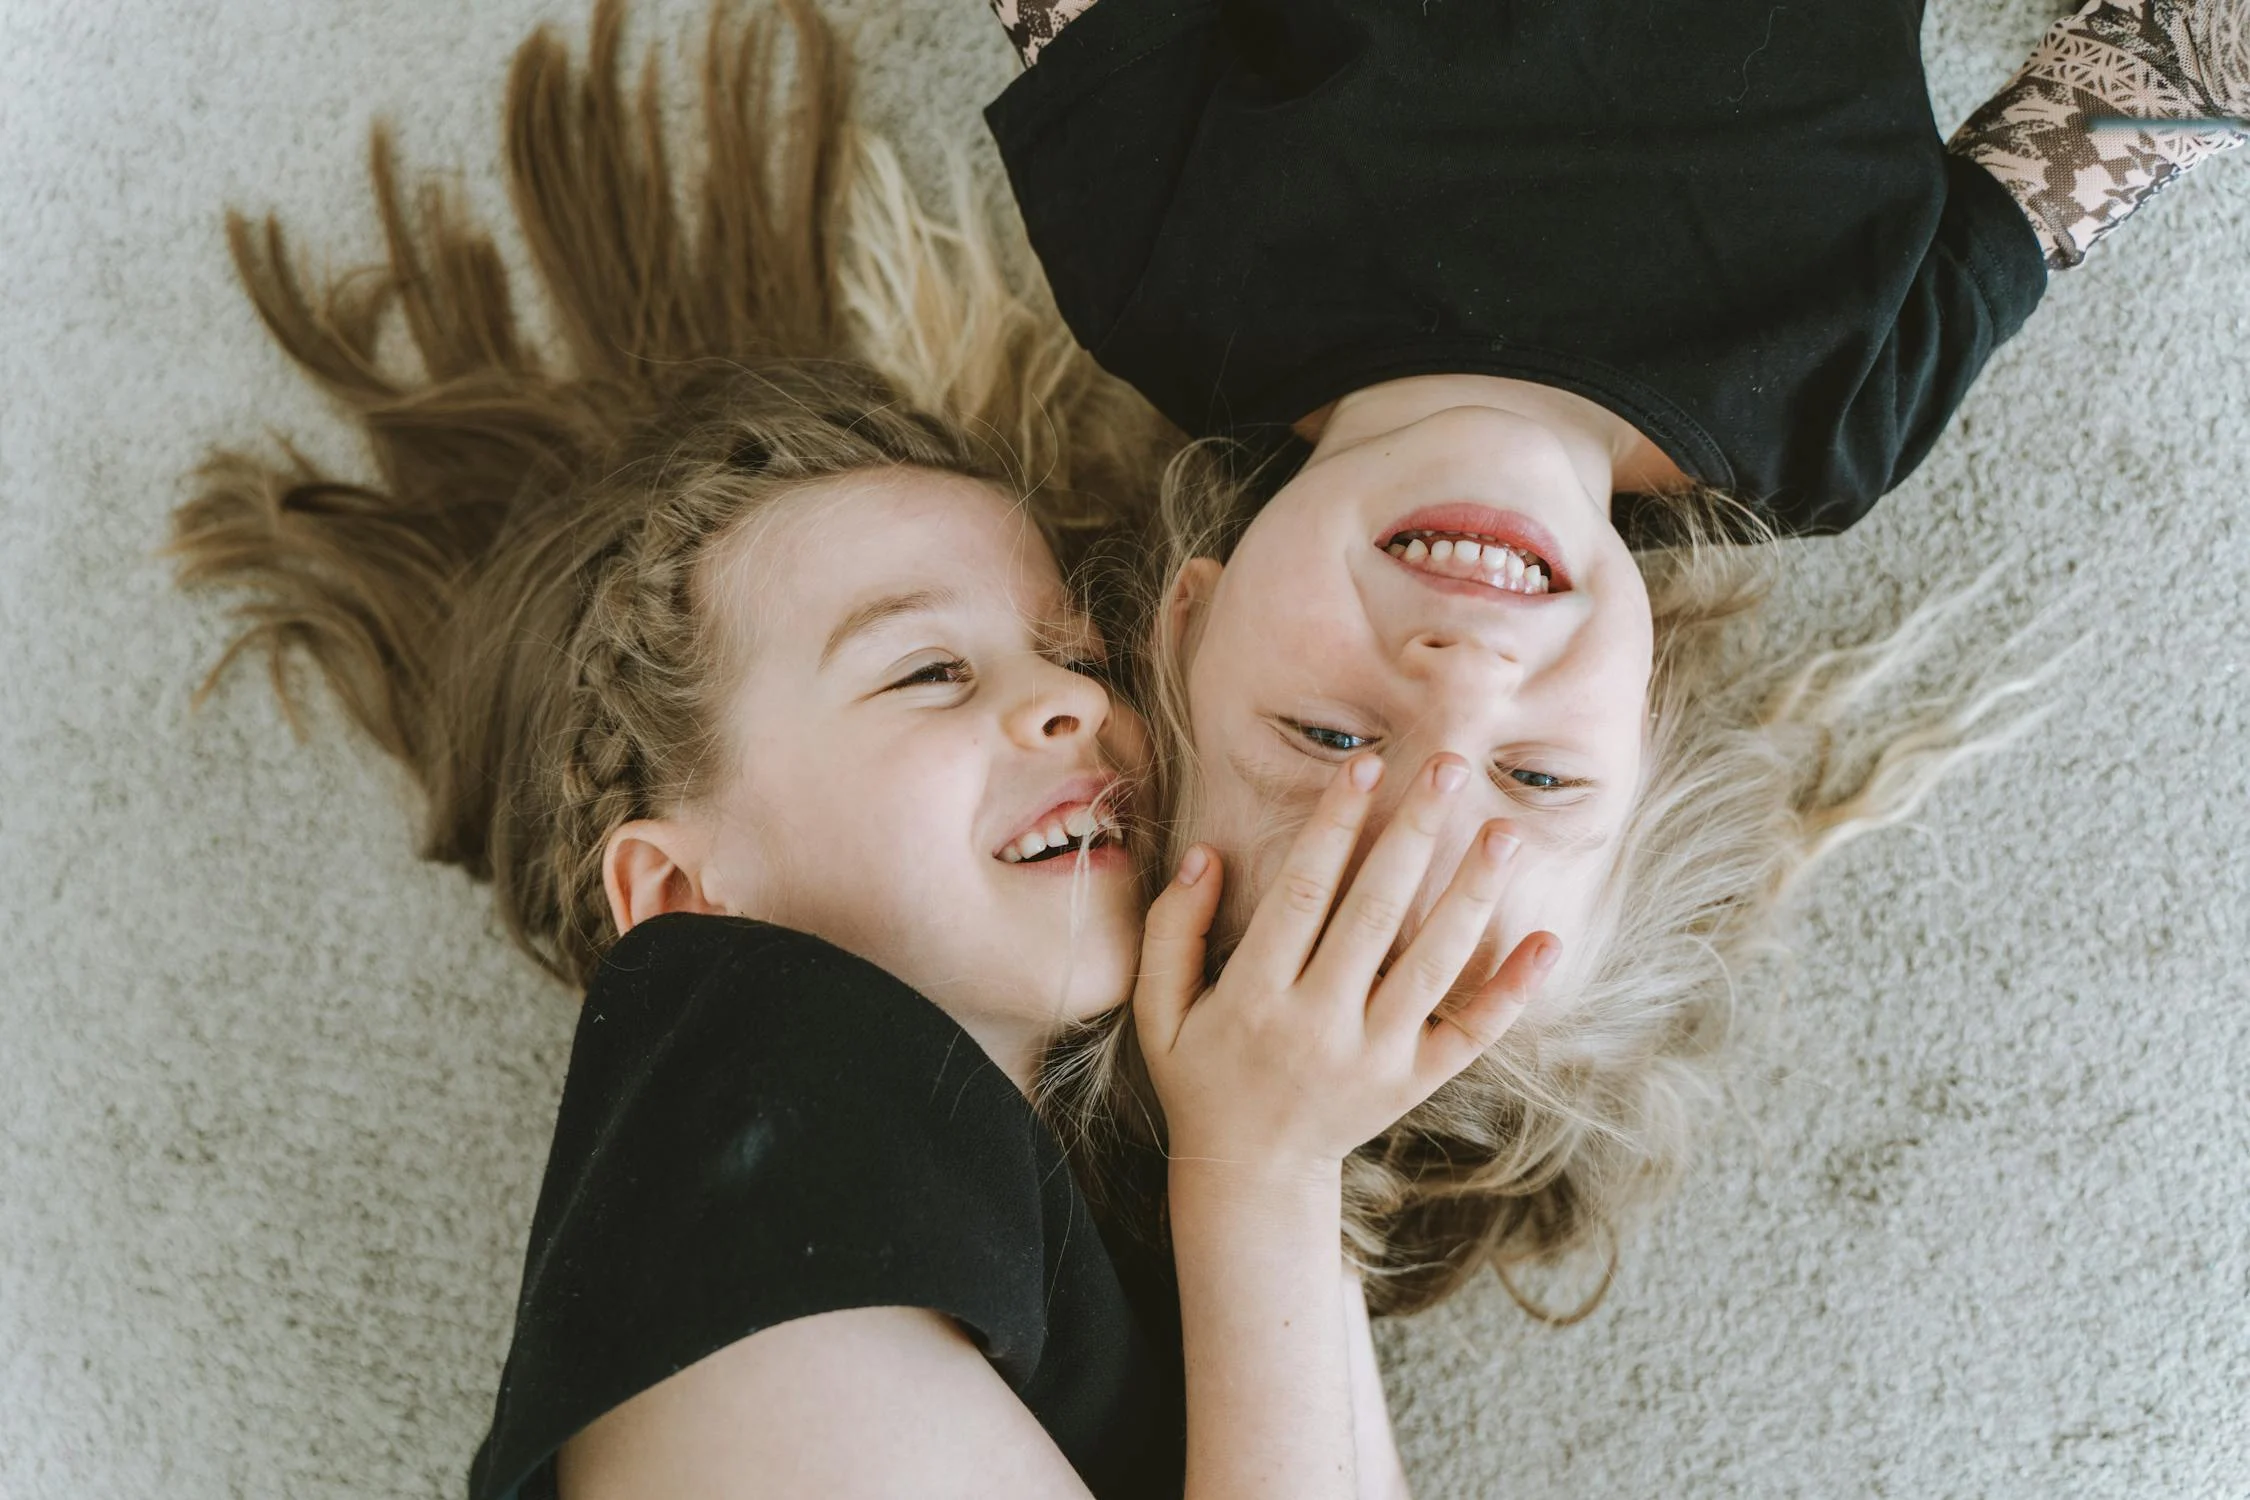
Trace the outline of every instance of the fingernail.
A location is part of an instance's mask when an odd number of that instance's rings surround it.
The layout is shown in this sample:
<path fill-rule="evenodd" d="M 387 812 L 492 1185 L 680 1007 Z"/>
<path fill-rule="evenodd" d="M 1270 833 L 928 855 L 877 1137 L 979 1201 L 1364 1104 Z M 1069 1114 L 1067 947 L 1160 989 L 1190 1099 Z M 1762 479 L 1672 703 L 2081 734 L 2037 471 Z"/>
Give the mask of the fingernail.
<path fill-rule="evenodd" d="M 1432 775 L 1436 789 L 1443 794 L 1456 793 L 1468 780 L 1468 768 L 1457 761 L 1448 760 L 1439 764 Z"/>
<path fill-rule="evenodd" d="M 1349 767 L 1349 773 L 1353 785 L 1358 789 L 1364 791 L 1373 789 L 1382 776 L 1383 763 L 1378 756 L 1368 755 L 1354 760 Z"/>
<path fill-rule="evenodd" d="M 1534 960 L 1534 973 L 1543 977 L 1554 968 L 1560 957 L 1560 945 L 1558 940 L 1550 935 L 1543 944 Z"/>
<path fill-rule="evenodd" d="M 1191 887 L 1199 881 L 1209 867 L 1209 855 L 1203 847 L 1199 845 L 1191 848 L 1183 858 L 1177 871 L 1177 882 L 1184 887 Z"/>
<path fill-rule="evenodd" d="M 1487 829 L 1483 837 L 1485 857 L 1495 865 L 1501 864 L 1512 858 L 1520 846 L 1521 840 L 1504 828 L 1495 826 Z"/>

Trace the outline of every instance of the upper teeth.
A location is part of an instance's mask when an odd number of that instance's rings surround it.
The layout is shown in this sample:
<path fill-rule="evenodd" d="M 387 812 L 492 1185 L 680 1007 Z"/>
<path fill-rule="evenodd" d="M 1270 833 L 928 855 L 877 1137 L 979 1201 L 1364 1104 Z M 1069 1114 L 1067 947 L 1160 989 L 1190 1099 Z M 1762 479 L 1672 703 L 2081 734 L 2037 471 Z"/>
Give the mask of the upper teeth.
<path fill-rule="evenodd" d="M 1033 857 L 1048 849 L 1062 847 L 1085 840 L 1096 834 L 1114 832 L 1113 814 L 1084 803 L 1060 816 L 1051 816 L 1043 823 L 1022 835 L 1000 851 L 999 856 L 1003 861 L 1012 863 Z"/>
<path fill-rule="evenodd" d="M 1486 539 L 1405 531 L 1392 538 L 1386 548 L 1390 555 L 1426 571 L 1483 582 L 1492 587 L 1529 594 L 1544 594 L 1551 588 L 1547 566 L 1533 554 L 1506 543 Z"/>

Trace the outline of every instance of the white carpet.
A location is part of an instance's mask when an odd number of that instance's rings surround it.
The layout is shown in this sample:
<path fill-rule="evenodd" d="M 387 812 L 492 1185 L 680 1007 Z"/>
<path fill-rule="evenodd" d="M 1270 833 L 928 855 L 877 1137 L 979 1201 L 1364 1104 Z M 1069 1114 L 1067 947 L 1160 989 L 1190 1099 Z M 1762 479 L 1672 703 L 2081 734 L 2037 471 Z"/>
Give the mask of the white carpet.
<path fill-rule="evenodd" d="M 178 598 L 152 551 L 201 451 L 272 425 L 339 452 L 338 433 L 256 328 L 222 255 L 220 206 L 279 207 L 311 244 L 356 258 L 374 247 L 361 166 L 367 120 L 389 111 L 411 163 L 461 165 L 474 195 L 495 205 L 496 98 L 511 47 L 540 18 L 582 31 L 577 0 L 400 0 L 353 6 L 297 0 L 5 0 L 0 15 L 0 930 L 0 1498 L 454 1495 L 488 1412 L 572 1010 L 492 935 L 477 890 L 415 860 L 401 780 L 321 706 L 308 744 L 293 743 L 259 674 L 246 670 L 192 717 L 187 693 L 224 639 L 218 604 Z M 1629 1252 L 1609 1305 L 1569 1331 L 1532 1326 L 1493 1288 L 1381 1333 L 1408 1466 L 1420 1496 L 2242 1496 L 2250 1493 L 2250 1065 L 2250 678 L 2250 152 L 2206 167 L 2055 287 L 1917 479 L 1850 538 L 1799 547 L 1783 629 L 1823 637 L 1883 625 L 1933 580 L 2019 554 L 1995 628 L 2009 628 L 2087 579 L 2086 638 L 2057 677 L 2064 708 L 2026 749 L 1943 791 L 1911 831 L 1857 846 L 1818 888 L 1785 1015 L 1689 1191 Z M 917 145 L 980 138 L 974 112 L 1012 66 L 979 0 L 864 0 L 870 110 Z M 2048 17 L 2042 0 L 1941 1 L 1928 34 L 1939 117 L 1949 125 L 2008 74 Z M 703 15 L 702 0 L 650 0 L 639 33 L 676 37 Z"/>

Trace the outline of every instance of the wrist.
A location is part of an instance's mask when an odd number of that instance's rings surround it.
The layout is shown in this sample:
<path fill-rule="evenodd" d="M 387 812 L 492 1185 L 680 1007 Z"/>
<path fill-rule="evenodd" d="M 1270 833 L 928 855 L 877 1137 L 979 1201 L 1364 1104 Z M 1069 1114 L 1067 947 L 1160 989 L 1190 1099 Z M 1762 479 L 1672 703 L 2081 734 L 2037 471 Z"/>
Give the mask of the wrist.
<path fill-rule="evenodd" d="M 1202 1226 L 1227 1226 L 1220 1233 L 1239 1231 L 1247 1222 L 1266 1234 L 1278 1233 L 1292 1239 L 1311 1234 L 1324 1242 L 1333 1241 L 1341 1229 L 1341 1161 L 1263 1158 L 1252 1161 L 1203 1156 L 1174 1156 L 1168 1170 L 1168 1192 L 1174 1237 L 1194 1236 Z"/>
<path fill-rule="evenodd" d="M 1201 1151 L 1175 1146 L 1168 1155 L 1168 1176 L 1172 1191 L 1205 1191 L 1258 1194 L 1276 1197 L 1315 1196 L 1341 1192 L 1342 1159 L 1323 1155 L 1303 1156 L 1271 1152 L 1254 1154 Z"/>

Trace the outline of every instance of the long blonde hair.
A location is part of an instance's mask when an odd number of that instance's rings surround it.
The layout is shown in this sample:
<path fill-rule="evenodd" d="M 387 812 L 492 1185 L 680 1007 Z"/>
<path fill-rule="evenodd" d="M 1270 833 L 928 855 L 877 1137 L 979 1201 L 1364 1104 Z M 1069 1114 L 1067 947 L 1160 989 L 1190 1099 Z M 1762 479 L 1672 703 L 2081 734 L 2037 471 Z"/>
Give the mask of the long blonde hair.
<path fill-rule="evenodd" d="M 181 584 L 247 590 L 241 628 L 204 688 L 243 652 L 263 651 L 285 705 L 291 653 L 309 656 L 360 728 L 407 767 L 426 796 L 424 852 L 492 883 L 509 932 L 552 973 L 582 985 L 612 937 L 596 861 L 609 829 L 694 797 L 715 764 L 712 638 L 697 587 L 700 560 L 763 505 L 814 478 L 905 464 L 968 474 L 1022 494 L 1067 565 L 1106 579 L 1111 603 L 1147 606 L 1188 558 L 1230 552 L 1258 493 L 1223 446 L 1185 450 L 1141 400 L 1091 366 L 1045 301 L 1021 292 L 959 170 L 949 220 L 924 211 L 888 150 L 851 130 L 848 61 L 800 0 L 742 24 L 715 13 L 703 50 L 698 175 L 684 183 L 672 169 L 651 68 L 637 94 L 619 87 L 623 5 L 597 0 L 585 71 L 544 31 L 520 48 L 507 88 L 508 184 L 555 337 L 542 347 L 525 334 L 497 249 L 439 184 L 405 194 L 384 132 L 374 133 L 370 164 L 387 259 L 309 291 L 277 223 L 229 217 L 229 244 L 256 309 L 281 347 L 367 440 L 372 482 L 329 474 L 295 452 L 213 454 L 173 529 Z M 1843 839 L 1896 818 L 1980 740 L 1981 700 L 1894 734 L 1852 720 L 1868 687 L 1927 654 L 1926 629 L 1806 663 L 1762 656 L 1739 638 L 1765 588 L 1772 549 L 1721 540 L 1743 515 L 1708 496 L 1675 505 L 1672 545 L 1643 554 L 1658 630 L 1646 787 L 1610 885 L 1600 952 L 1571 993 L 1348 1164 L 1346 1236 L 1381 1311 L 1426 1307 L 1489 1264 L 1502 1271 L 1604 1242 L 1676 1174 L 1716 1085 L 1734 976 L 1758 950 L 1794 881 Z M 1092 1194 L 1119 1218 L 1161 1234 L 1161 1199 L 1144 1191 L 1161 1128 L 1119 1011 L 1057 1045 L 1040 1091 Z M 1136 670 L 1162 746 L 1147 807 L 1189 809 L 1195 786 L 1176 664 L 1150 652 Z M 1162 492 L 1150 544 L 1104 552 L 1094 542 L 1139 528 L 1136 501 Z M 391 327 L 404 328 L 409 359 L 379 352 Z"/>
<path fill-rule="evenodd" d="M 776 497 L 831 475 L 908 465 L 969 475 L 1021 496 L 1067 565 L 1135 497 L 1152 493 L 1167 433 L 1151 410 L 1077 351 L 1051 308 L 1014 290 L 959 172 L 953 224 L 923 210 L 887 148 L 854 132 L 845 50 L 801 0 L 740 22 L 715 9 L 703 51 L 696 174 L 673 171 L 652 56 L 636 93 L 619 86 L 623 4 L 598 0 L 584 72 L 544 29 L 519 48 L 506 92 L 507 184 L 555 336 L 542 348 L 525 334 L 494 242 L 435 181 L 407 200 L 383 129 L 373 132 L 370 166 L 387 259 L 308 292 L 278 222 L 230 215 L 227 234 L 242 279 L 268 331 L 364 436 L 376 478 L 367 483 L 326 473 L 296 453 L 217 452 L 173 521 L 181 584 L 247 589 L 241 628 L 204 689 L 242 652 L 263 648 L 285 705 L 291 650 L 310 656 L 358 726 L 409 769 L 426 798 L 423 852 L 490 882 L 510 934 L 557 977 L 582 985 L 613 937 L 598 858 L 610 830 L 696 798 L 720 760 L 712 713 L 717 656 L 698 573 L 715 546 Z M 402 327 L 411 357 L 386 360 L 382 336 Z"/>
<path fill-rule="evenodd" d="M 1675 1181 L 1722 1092 L 1739 978 L 1776 948 L 1788 897 L 1815 863 L 1850 839 L 1904 818 L 1946 773 L 2005 742 L 2028 721 L 1999 712 L 2023 681 L 1968 668 L 1915 705 L 1887 704 L 1884 687 L 1929 669 L 1947 643 L 1946 621 L 1976 587 L 1923 610 L 1890 634 L 1857 648 L 1809 654 L 1771 651 L 1756 624 L 1781 552 L 1754 512 L 1712 491 L 1673 494 L 1644 508 L 1636 532 L 1656 637 L 1641 788 L 1591 923 L 1547 992 L 1492 1051 L 1345 1164 L 1345 1240 L 1376 1311 L 1413 1312 L 1445 1298 L 1488 1265 L 1527 1312 L 1554 1323 L 1586 1316 L 1606 1292 L 1621 1235 Z M 1064 1038 L 1048 1059 L 1050 1114 L 1109 1190 L 1108 1211 L 1160 1238 L 1162 1201 L 1150 1188 L 1132 1196 L 1136 1160 L 1159 1148 L 1163 1127 L 1127 1028 L 1107 1018 Z M 1202 444 L 1174 461 L 1152 532 L 1138 553 L 1142 639 L 1157 641 L 1157 611 L 1192 558 L 1227 559 L 1267 490 L 1266 475 L 1223 444 Z M 1149 869 L 1160 880 L 1194 837 L 1198 783 L 1182 660 L 1155 646 L 1142 659 L 1138 693 L 1158 747 L 1149 799 L 1169 840 Z M 1558 1309 L 1522 1292 L 1519 1269 L 1590 1251 L 1592 1293 Z"/>

